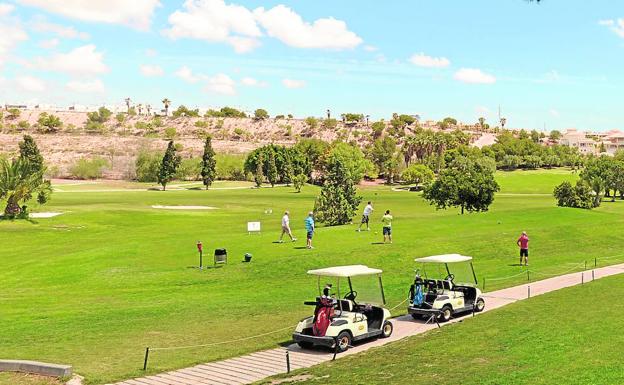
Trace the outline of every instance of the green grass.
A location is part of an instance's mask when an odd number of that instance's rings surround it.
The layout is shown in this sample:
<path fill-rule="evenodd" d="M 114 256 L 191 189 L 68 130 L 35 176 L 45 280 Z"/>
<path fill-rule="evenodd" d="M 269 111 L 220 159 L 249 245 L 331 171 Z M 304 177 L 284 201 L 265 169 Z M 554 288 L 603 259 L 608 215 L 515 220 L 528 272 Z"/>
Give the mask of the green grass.
<path fill-rule="evenodd" d="M 609 384 L 618 385 L 624 383 L 621 355 L 624 335 L 619 332 L 624 302 L 612 299 L 624 294 L 624 276 L 615 276 L 521 301 L 445 327 L 316 367 L 295 372 L 290 375 L 307 375 L 312 377 L 296 384 L 435 384 L 492 385 Z"/>
<path fill-rule="evenodd" d="M 624 234 L 619 230 L 624 224 L 624 202 L 605 202 L 600 209 L 589 211 L 557 207 L 549 195 L 500 195 L 488 213 L 459 215 L 457 210 L 437 211 L 415 193 L 391 191 L 387 186 L 361 190 L 365 201 L 371 199 L 375 204 L 373 232 L 355 233 L 356 225 L 318 229 L 314 251 L 300 249 L 304 244 L 303 218 L 313 205 L 318 189 L 309 185 L 298 195 L 290 188 L 263 189 L 93 192 L 54 193 L 51 202 L 38 211 L 62 211 L 62 216 L 30 222 L 0 222 L 2 242 L 0 280 L 0 351 L 5 358 L 28 359 L 70 364 L 91 383 L 101 383 L 141 375 L 144 348 L 202 344 L 246 337 L 293 325 L 311 310 L 301 304 L 315 295 L 316 280 L 304 273 L 309 269 L 333 265 L 361 263 L 383 268 L 386 294 L 390 307 L 404 299 L 415 265 L 412 258 L 440 253 L 457 252 L 474 256 L 478 277 L 496 278 L 518 274 L 515 240 L 523 229 L 531 236 L 531 268 L 549 274 L 561 273 L 595 257 L 623 255 Z M 289 330 L 264 337 L 215 347 L 152 352 L 148 374 L 228 357 L 276 345 L 290 339 Z M 521 172 L 498 174 L 507 193 L 514 193 L 528 184 L 536 193 L 548 194 L 556 183 L 572 176 L 562 171 L 542 173 Z M 197 264 L 195 241 L 202 240 L 206 250 L 227 247 L 231 262 L 225 267 L 201 271 L 188 267 Z M 281 211 L 290 209 L 294 233 L 301 239 L 297 243 L 273 244 L 279 234 Z M 381 240 L 379 218 L 384 209 L 391 209 L 395 217 L 393 245 L 372 245 Z M 207 205 L 219 208 L 211 211 L 172 211 L 151 209 L 151 205 Z M 521 283 L 525 276 L 487 283 L 488 290 Z M 262 220 L 263 234 L 247 236 L 246 221 Z M 254 255 L 252 264 L 239 263 L 246 251 Z M 599 264 L 616 263 L 616 259 L 599 260 Z"/>

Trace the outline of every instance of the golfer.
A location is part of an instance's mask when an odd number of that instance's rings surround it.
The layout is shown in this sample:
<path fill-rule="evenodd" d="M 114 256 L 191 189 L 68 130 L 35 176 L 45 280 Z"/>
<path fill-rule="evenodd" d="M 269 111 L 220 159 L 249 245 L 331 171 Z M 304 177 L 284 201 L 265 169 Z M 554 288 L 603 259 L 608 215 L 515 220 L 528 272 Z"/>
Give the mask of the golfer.
<path fill-rule="evenodd" d="M 313 216 L 313 212 L 310 212 L 305 220 L 305 224 L 307 235 L 307 248 L 309 249 L 313 249 L 312 243 L 312 239 L 314 234 L 315 229 L 315 225 Z"/>
<path fill-rule="evenodd" d="M 383 224 L 383 230 L 384 244 L 387 241 L 392 244 L 392 223 L 393 217 L 390 213 L 390 210 L 386 210 L 386 211 L 381 220 Z"/>
<path fill-rule="evenodd" d="M 366 224 L 367 231 L 370 231 L 369 222 L 370 215 L 371 215 L 374 209 L 371 201 L 368 201 L 368 202 L 364 209 L 362 217 L 361 222 L 357 231 L 360 232 L 363 224 Z"/>
<path fill-rule="evenodd" d="M 282 218 L 281 223 L 282 231 L 280 236 L 279 243 L 283 243 L 283 238 L 284 234 L 287 234 L 290 238 L 293 243 L 297 240 L 293 236 L 290 227 L 289 211 L 285 211 L 285 212 Z"/>
<path fill-rule="evenodd" d="M 520 264 L 522 267 L 523 263 L 523 256 L 524 258 L 524 262 L 527 267 L 528 265 L 528 258 L 529 252 L 528 250 L 529 238 L 526 232 L 527 231 L 523 231 L 521 237 L 517 240 L 517 244 L 520 248 Z"/>

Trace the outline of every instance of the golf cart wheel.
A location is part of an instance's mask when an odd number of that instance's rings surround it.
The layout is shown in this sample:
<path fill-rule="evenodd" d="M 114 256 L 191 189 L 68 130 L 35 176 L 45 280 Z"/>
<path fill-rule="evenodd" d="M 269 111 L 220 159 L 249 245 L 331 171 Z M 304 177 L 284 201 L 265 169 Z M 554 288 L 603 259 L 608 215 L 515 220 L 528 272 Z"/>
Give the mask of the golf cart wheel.
<path fill-rule="evenodd" d="M 381 337 L 383 338 L 387 338 L 391 336 L 393 331 L 393 324 L 389 321 L 385 321 L 382 328 L 382 332 Z"/>
<path fill-rule="evenodd" d="M 352 338 L 350 333 L 346 331 L 342 331 L 337 337 L 337 350 L 338 352 L 342 352 L 347 351 L 352 342 Z"/>
<path fill-rule="evenodd" d="M 441 314 L 438 317 L 438 321 L 441 322 L 446 322 L 450 320 L 452 316 L 453 310 L 452 312 L 452 307 L 449 305 L 444 305 L 441 310 Z"/>
<path fill-rule="evenodd" d="M 475 304 L 475 312 L 481 312 L 484 310 L 485 306 L 485 302 L 483 298 L 478 298 Z"/>
<path fill-rule="evenodd" d="M 303 349 L 312 349 L 314 345 L 313 344 L 313 343 L 305 341 L 300 341 L 296 343 L 298 344 L 298 346 Z"/>

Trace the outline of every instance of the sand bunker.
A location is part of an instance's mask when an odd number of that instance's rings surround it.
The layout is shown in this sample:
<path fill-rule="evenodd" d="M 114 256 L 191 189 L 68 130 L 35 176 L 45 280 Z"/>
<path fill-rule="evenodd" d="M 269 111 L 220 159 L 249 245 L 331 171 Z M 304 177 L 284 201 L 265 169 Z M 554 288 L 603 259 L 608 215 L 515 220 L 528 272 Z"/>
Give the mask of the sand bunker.
<path fill-rule="evenodd" d="M 29 216 L 31 218 L 49 218 L 57 216 L 63 214 L 59 212 L 38 212 L 36 213 L 30 213 Z"/>
<path fill-rule="evenodd" d="M 216 209 L 216 207 L 206 206 L 171 206 L 155 205 L 150 206 L 155 209 L 159 209 L 180 210 L 211 210 Z"/>

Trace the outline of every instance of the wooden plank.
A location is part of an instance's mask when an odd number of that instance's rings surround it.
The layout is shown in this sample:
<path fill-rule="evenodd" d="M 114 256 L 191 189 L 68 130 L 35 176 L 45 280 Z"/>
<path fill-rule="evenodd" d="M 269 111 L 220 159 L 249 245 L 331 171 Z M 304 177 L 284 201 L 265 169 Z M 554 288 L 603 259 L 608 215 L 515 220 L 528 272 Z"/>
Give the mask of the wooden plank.
<path fill-rule="evenodd" d="M 199 374 L 204 376 L 217 384 L 229 385 L 233 383 L 232 379 L 235 374 L 230 372 L 225 374 L 209 369 L 202 369 L 195 367 L 189 369 Z"/>
<path fill-rule="evenodd" d="M 221 366 L 215 366 L 210 367 L 210 370 L 206 370 L 206 372 L 210 372 L 210 375 L 215 375 L 213 374 L 218 373 L 229 376 L 233 378 L 237 378 L 245 381 L 249 381 L 254 382 L 266 377 L 266 375 L 262 374 L 252 374 L 247 371 L 242 371 L 244 370 L 237 371 L 227 367 Z"/>
<path fill-rule="evenodd" d="M 249 367 L 268 372 L 274 374 L 281 373 L 286 369 L 275 365 L 269 365 L 263 362 L 253 361 L 242 357 L 240 358 L 228 360 L 230 362 Z"/>

